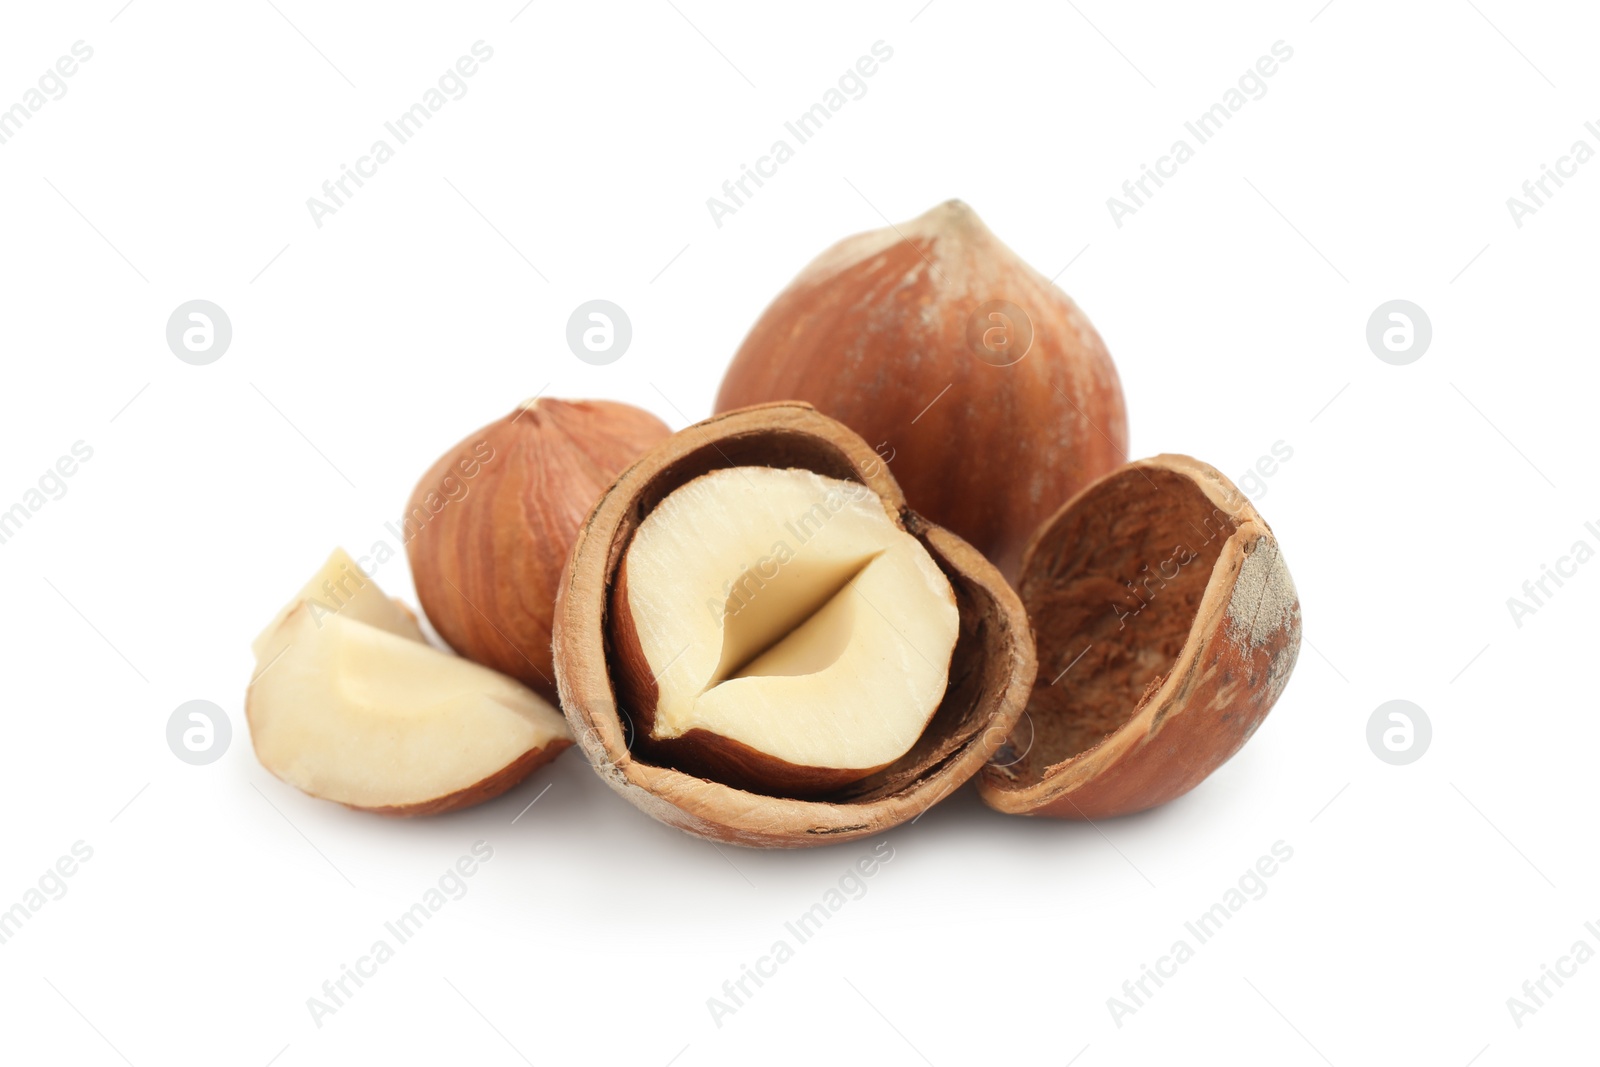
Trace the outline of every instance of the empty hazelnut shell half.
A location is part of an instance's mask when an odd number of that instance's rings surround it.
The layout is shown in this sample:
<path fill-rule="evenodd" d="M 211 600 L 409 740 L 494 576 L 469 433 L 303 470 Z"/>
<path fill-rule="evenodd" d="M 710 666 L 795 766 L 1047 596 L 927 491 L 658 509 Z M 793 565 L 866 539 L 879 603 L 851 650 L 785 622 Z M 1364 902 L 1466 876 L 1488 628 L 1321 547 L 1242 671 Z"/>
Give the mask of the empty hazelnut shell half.
<path fill-rule="evenodd" d="M 1092 820 L 1149 809 L 1190 791 L 1249 740 L 1285 688 L 1300 646 L 1301 611 L 1297 593 L 1274 535 L 1246 497 L 1214 467 L 1184 455 L 1162 455 L 1125 465 L 1086 487 L 1041 526 L 1024 553 L 1019 590 L 1035 632 L 1040 668 L 1027 711 L 1013 735 L 979 776 L 979 795 L 993 808 L 1008 813 Z"/>
<path fill-rule="evenodd" d="M 775 403 L 719 415 L 681 431 L 647 452 L 608 489 L 580 529 L 563 580 L 555 621 L 554 661 L 561 702 L 578 744 L 604 781 L 636 806 L 667 824 L 714 841 L 759 847 L 804 847 L 871 836 L 915 817 L 973 776 L 1012 730 L 1032 687 L 1035 669 L 1033 646 L 1021 602 L 991 563 L 964 541 L 913 513 L 885 464 L 858 435 L 803 403 Z M 801 799 L 742 789 L 647 759 L 617 685 L 618 623 L 612 613 L 614 585 L 630 539 L 646 517 L 668 494 L 709 471 L 742 465 L 800 469 L 861 484 L 876 493 L 890 517 L 924 546 L 953 588 L 960 621 L 944 698 L 911 749 L 891 764 L 822 798 Z"/>

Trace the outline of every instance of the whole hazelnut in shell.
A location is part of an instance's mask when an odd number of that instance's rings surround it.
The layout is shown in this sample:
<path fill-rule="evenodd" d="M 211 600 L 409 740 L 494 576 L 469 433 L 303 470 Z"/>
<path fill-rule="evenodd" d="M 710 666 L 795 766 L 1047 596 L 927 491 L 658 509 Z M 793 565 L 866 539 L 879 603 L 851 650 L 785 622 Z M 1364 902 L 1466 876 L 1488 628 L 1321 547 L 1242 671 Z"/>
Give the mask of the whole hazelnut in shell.
<path fill-rule="evenodd" d="M 886 458 L 913 509 L 972 543 L 1014 581 L 1025 544 L 1038 525 L 1083 486 L 1127 460 L 1127 418 L 1118 375 L 1098 333 L 1070 298 L 998 239 L 966 204 L 954 199 L 909 222 L 849 237 L 821 254 L 772 302 L 749 332 L 721 383 L 716 412 L 768 402 L 799 399 L 851 427 Z"/>
<path fill-rule="evenodd" d="M 467 437 L 443 455 L 420 480 L 408 504 L 403 523 L 417 593 L 426 615 L 440 636 L 460 655 L 513 677 L 553 702 L 557 695 L 550 647 L 556 596 L 569 551 L 582 521 L 619 472 L 671 432 L 656 416 L 625 403 L 538 398 Z"/>

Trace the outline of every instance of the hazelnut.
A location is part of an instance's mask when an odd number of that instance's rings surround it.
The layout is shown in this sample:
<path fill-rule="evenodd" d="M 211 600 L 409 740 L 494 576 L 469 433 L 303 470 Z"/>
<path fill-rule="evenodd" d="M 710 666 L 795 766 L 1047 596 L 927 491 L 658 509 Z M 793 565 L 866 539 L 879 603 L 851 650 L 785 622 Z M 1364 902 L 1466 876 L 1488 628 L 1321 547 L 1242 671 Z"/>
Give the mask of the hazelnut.
<path fill-rule="evenodd" d="M 656 416 L 627 404 L 604 401 L 567 401 L 537 398 L 468 437 L 443 455 L 420 480 L 407 507 L 408 551 L 419 601 L 439 636 L 461 655 L 521 681 L 549 700 L 557 698 L 550 648 L 555 599 L 567 555 L 580 523 L 615 476 L 645 450 L 671 433 Z"/>
<path fill-rule="evenodd" d="M 954 592 L 925 547 L 885 510 L 882 499 L 864 485 L 803 470 L 744 465 L 709 471 L 672 491 L 646 515 L 624 551 L 611 598 L 619 692 L 640 730 L 636 752 L 749 791 L 796 796 L 825 795 L 883 769 L 909 751 L 944 698 L 959 622 Z"/>
<path fill-rule="evenodd" d="M 846 238 L 816 258 L 767 308 L 743 342 L 719 388 L 716 411 L 788 399 L 804 401 L 851 427 L 888 458 L 913 508 L 972 543 L 1012 579 L 1029 536 L 1066 498 L 1127 459 L 1127 420 L 1119 379 L 1101 338 L 1073 301 L 993 235 L 970 207 L 954 199 L 907 223 Z"/>
<path fill-rule="evenodd" d="M 685 429 L 650 450 L 607 490 L 579 530 L 557 605 L 554 652 L 560 696 L 579 746 L 608 784 L 649 814 L 698 836 L 745 845 L 795 847 L 858 838 L 911 819 L 974 775 L 1015 722 L 1034 678 L 1033 649 L 1021 603 L 994 567 L 964 541 L 909 510 L 895 480 L 865 440 L 806 405 L 786 402 L 724 414 Z M 785 504 L 820 502 L 830 491 L 848 498 L 805 545 L 784 524 Z M 792 552 L 759 589 L 742 583 L 756 551 L 789 539 Z M 707 588 L 722 617 L 695 622 Z M 765 488 L 742 488 L 745 475 L 758 476 Z"/>
<path fill-rule="evenodd" d="M 571 745 L 571 735 L 559 711 L 533 691 L 496 672 L 428 645 L 411 611 L 386 597 L 340 549 L 255 641 L 256 669 L 246 697 L 246 714 L 255 753 L 266 770 L 309 795 L 380 814 L 404 816 L 436 814 L 479 804 L 508 790 Z"/>

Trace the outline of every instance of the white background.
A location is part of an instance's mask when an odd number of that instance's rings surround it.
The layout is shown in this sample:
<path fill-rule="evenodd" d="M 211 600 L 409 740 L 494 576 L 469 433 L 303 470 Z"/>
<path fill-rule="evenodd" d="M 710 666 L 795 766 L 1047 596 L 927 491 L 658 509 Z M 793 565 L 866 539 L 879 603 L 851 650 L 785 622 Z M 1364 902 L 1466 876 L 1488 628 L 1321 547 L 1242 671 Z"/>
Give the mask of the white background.
<path fill-rule="evenodd" d="M 1594 643 L 1600 561 L 1586 565 L 1518 628 L 1505 603 L 1600 522 L 1593 472 L 1597 160 L 1517 228 L 1505 202 L 1600 119 L 1594 13 L 1577 5 L 1346 0 L 1216 5 L 958 3 L 747 5 L 657 0 L 612 5 L 231 3 L 101 0 L 95 4 L 7 6 L 0 29 L 0 106 L 10 106 L 80 39 L 95 55 L 0 151 L 0 311 L 4 325 L 0 510 L 15 503 L 80 439 L 95 455 L 0 551 L 5 703 L 0 909 L 12 905 L 80 839 L 94 855 L 0 952 L 0 1056 L 10 1062 L 173 1064 L 858 1062 L 1492 1064 L 1591 1060 L 1600 962 L 1586 965 L 1518 1028 L 1505 1002 L 1600 920 L 1594 837 Z M 336 543 L 367 551 L 441 449 L 533 393 L 633 400 L 678 426 L 707 415 L 723 365 L 769 298 L 831 240 L 912 217 L 954 195 L 1082 304 L 1119 361 L 1136 455 L 1188 451 L 1238 476 L 1281 441 L 1294 450 L 1256 501 L 1282 541 L 1303 598 L 1306 643 L 1289 690 L 1247 749 L 1191 795 L 1158 811 L 1096 826 L 1002 818 L 965 791 L 886 839 L 895 858 L 739 1012 L 714 1024 L 707 1003 L 876 842 L 789 853 L 717 848 L 654 823 L 611 794 L 575 752 L 493 804 L 432 821 L 382 821 L 296 794 L 255 763 L 241 713 L 251 638 Z M 319 1029 L 306 1004 L 480 838 L 495 854 L 455 901 Z M 481 38 L 495 55 L 414 140 L 319 230 L 305 204 Z M 816 138 L 718 229 L 704 204 L 881 39 L 894 55 Z M 1145 207 L 1116 227 L 1105 203 L 1281 39 L 1294 57 Z M 1119 1027 L 1107 1005 L 1280 839 L 1294 856 L 1196 957 Z M 593 368 L 566 350 L 567 315 L 597 296 L 627 309 L 635 340 L 621 361 Z M 212 366 L 181 364 L 163 338 L 171 310 L 198 297 L 227 309 L 235 340 Z M 191 698 L 227 708 L 234 743 L 218 763 L 188 767 L 166 748 L 167 716 Z M 1427 310 L 1433 345 L 1409 367 L 1380 363 L 1363 336 L 1373 308 L 1400 297 Z M 1396 697 L 1424 707 L 1435 735 L 1422 760 L 1395 768 L 1367 749 L 1368 715 Z M 407 566 L 395 560 L 377 580 L 409 600 Z"/>

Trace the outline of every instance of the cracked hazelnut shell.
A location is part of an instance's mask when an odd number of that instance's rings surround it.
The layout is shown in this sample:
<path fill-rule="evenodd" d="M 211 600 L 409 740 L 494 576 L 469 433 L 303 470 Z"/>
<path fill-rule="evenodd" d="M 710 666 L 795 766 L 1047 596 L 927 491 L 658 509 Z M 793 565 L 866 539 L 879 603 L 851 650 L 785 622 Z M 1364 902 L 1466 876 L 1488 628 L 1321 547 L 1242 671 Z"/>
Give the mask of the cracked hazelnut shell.
<path fill-rule="evenodd" d="M 975 774 L 1016 722 L 1032 685 L 1035 667 L 1032 643 L 1021 603 L 994 567 L 975 548 L 912 511 L 885 464 L 857 434 L 804 404 L 782 402 L 719 415 L 679 432 L 646 453 L 607 490 L 578 532 L 557 605 L 554 657 L 561 702 L 579 746 L 605 782 L 640 809 L 670 825 L 714 841 L 759 847 L 800 847 L 854 839 L 880 832 L 917 816 Z M 737 788 L 648 759 L 636 742 L 637 721 L 619 696 L 617 677 L 618 622 L 611 609 L 619 567 L 632 536 L 643 520 L 668 494 L 708 471 L 735 466 L 798 468 L 864 485 L 878 495 L 887 514 L 923 545 L 951 584 L 957 603 L 960 625 L 943 700 L 910 751 L 887 767 L 820 799 L 800 799 Z"/>
<path fill-rule="evenodd" d="M 977 780 L 981 799 L 1000 812 L 1096 820 L 1144 810 L 1186 794 L 1241 748 L 1263 721 L 1288 682 L 1300 646 L 1301 604 L 1276 538 L 1246 497 L 1215 468 L 1185 455 L 1162 455 L 1125 465 L 1085 488 L 1039 528 L 1023 557 L 1019 591 L 1035 631 L 1040 669 L 1022 722 Z"/>

